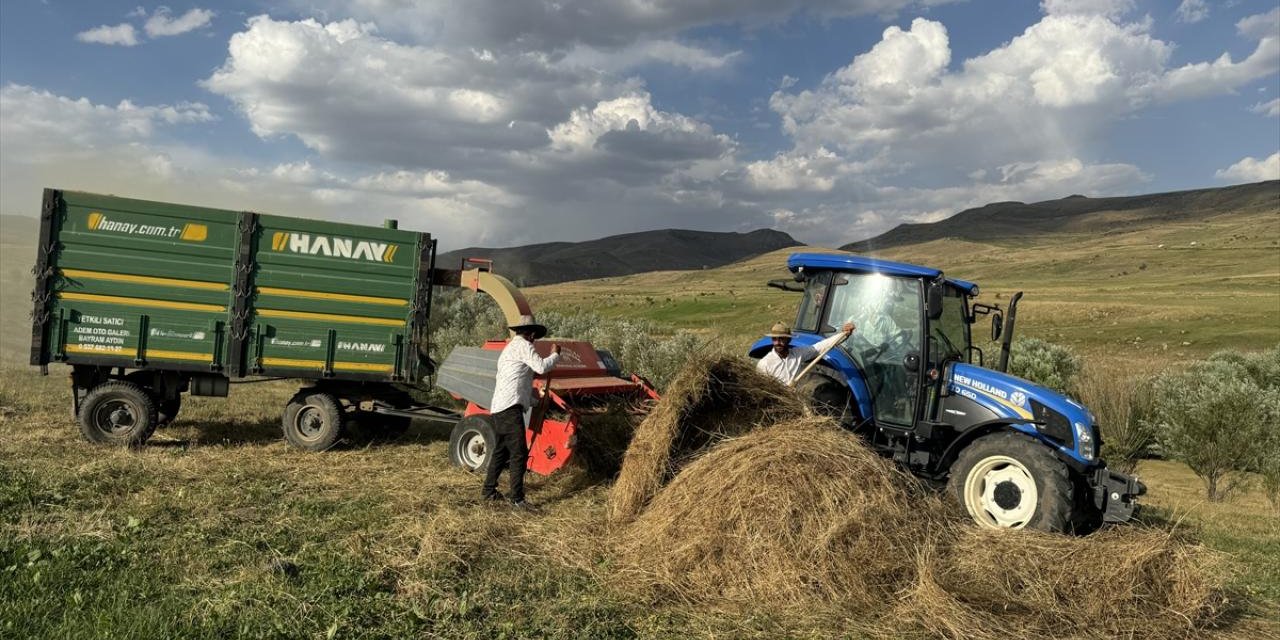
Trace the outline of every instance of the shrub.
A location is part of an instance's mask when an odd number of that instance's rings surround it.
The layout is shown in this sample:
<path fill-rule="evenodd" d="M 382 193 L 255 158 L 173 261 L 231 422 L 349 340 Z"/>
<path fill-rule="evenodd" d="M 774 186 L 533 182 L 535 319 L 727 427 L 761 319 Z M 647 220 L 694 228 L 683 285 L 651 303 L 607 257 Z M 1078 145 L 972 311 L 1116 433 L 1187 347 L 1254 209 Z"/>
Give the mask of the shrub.
<path fill-rule="evenodd" d="M 1276 421 L 1280 416 L 1280 389 L 1260 388 L 1238 363 L 1228 359 L 1218 358 L 1194 365 L 1184 373 L 1162 375 L 1156 381 L 1156 403 L 1153 417 L 1158 429 L 1157 438 L 1165 454 L 1186 464 L 1204 481 L 1209 501 L 1221 501 L 1246 478 L 1233 471 L 1260 470 L 1268 460 L 1270 444 L 1277 431 Z"/>
<path fill-rule="evenodd" d="M 1110 466 L 1124 472 L 1132 472 L 1140 458 L 1147 454 L 1155 439 L 1155 431 L 1150 419 L 1153 408 L 1153 384 L 1120 368 L 1106 368 L 1092 364 L 1077 379 L 1076 390 L 1080 401 L 1092 411 L 1098 423 L 1103 443 L 1102 455 Z"/>
<path fill-rule="evenodd" d="M 1071 393 L 1076 377 L 1082 366 L 1081 359 L 1069 348 L 1036 338 L 1017 339 L 1012 346 L 1009 367 L 1009 373 L 1063 393 Z"/>
<path fill-rule="evenodd" d="M 695 334 L 685 331 L 672 331 L 653 322 L 630 319 L 611 319 L 588 313 L 564 313 L 553 311 L 535 313 L 539 321 L 549 328 L 551 336 L 589 341 L 597 348 L 609 351 L 618 361 L 625 373 L 636 373 L 645 377 L 661 390 L 693 355 L 707 350 Z M 432 334 L 432 357 L 441 363 L 456 346 L 478 346 L 488 339 L 506 339 L 505 320 L 496 304 L 488 297 L 455 290 L 438 290 L 434 299 L 431 318 Z"/>

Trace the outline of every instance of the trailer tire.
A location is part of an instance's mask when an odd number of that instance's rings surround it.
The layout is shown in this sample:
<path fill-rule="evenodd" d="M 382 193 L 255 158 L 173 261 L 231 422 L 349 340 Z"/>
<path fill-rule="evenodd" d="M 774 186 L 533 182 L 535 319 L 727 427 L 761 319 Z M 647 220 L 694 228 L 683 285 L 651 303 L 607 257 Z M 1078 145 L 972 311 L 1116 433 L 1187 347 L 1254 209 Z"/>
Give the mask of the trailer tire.
<path fill-rule="evenodd" d="M 496 439 L 491 417 L 487 415 L 473 415 L 465 417 L 456 424 L 450 435 L 449 448 L 451 462 L 472 472 L 485 472 L 496 444 Z"/>
<path fill-rule="evenodd" d="M 308 451 L 317 452 L 328 450 L 336 444 L 341 436 L 344 411 L 336 398 L 326 393 L 304 391 L 295 395 L 286 406 L 282 420 L 282 428 L 285 439 L 293 447 Z"/>
<path fill-rule="evenodd" d="M 90 442 L 98 444 L 113 444 L 127 446 L 141 446 L 155 430 L 158 420 L 156 407 L 151 394 L 144 388 L 131 382 L 116 380 L 102 383 L 91 389 L 81 403 L 78 421 L 81 433 Z"/>
<path fill-rule="evenodd" d="M 145 390 L 151 397 L 157 408 L 157 427 L 162 428 L 167 426 L 175 419 L 181 408 L 181 398 L 180 394 L 171 399 L 164 399 L 157 389 L 156 379 L 158 374 L 150 370 L 140 370 L 127 374 L 124 379 L 137 385 Z"/>
<path fill-rule="evenodd" d="M 1074 491 L 1068 468 L 1040 443 L 1024 435 L 1008 432 L 1002 432 L 982 437 L 969 444 L 953 463 L 947 489 L 979 526 L 989 528 L 1026 528 L 1052 532 L 1070 532 L 1074 506 Z"/>

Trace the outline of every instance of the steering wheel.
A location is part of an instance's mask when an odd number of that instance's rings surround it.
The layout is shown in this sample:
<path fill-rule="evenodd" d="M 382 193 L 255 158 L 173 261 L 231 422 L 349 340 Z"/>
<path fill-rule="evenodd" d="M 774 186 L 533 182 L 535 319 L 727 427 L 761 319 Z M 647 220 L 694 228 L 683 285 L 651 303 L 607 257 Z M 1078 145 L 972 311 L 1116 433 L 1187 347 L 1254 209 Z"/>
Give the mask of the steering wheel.
<path fill-rule="evenodd" d="M 912 332 L 910 329 L 902 329 L 891 336 L 882 344 L 863 351 L 862 356 L 864 361 L 876 359 L 894 347 L 902 346 L 906 346 L 909 342 Z"/>

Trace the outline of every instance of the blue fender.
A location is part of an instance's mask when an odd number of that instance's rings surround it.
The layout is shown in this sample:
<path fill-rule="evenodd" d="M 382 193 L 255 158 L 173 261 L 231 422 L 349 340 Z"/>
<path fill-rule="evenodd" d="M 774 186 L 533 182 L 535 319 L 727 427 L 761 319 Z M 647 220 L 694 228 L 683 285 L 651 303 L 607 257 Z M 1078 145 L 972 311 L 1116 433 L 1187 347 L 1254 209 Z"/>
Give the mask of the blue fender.
<path fill-rule="evenodd" d="M 864 377 L 858 367 L 842 346 L 838 346 L 826 354 L 821 363 L 844 376 L 846 385 L 850 389 L 861 417 L 866 418 L 874 416 L 871 396 Z M 757 360 L 765 356 L 772 347 L 770 338 L 762 338 L 750 347 L 749 356 Z M 805 333 L 796 333 L 791 341 L 794 346 L 812 346 L 826 337 Z"/>

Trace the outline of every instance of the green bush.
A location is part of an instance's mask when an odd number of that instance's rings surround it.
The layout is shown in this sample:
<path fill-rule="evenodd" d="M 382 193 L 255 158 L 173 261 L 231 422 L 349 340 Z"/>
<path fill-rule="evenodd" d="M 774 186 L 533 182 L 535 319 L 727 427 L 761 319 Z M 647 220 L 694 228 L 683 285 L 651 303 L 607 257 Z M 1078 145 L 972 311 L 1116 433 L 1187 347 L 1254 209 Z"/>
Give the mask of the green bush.
<path fill-rule="evenodd" d="M 1011 347 L 1009 373 L 1068 395 L 1073 392 L 1075 380 L 1082 367 L 1082 359 L 1069 348 L 1036 338 L 1017 339 Z"/>
<path fill-rule="evenodd" d="M 1278 426 L 1280 419 L 1280 388 L 1261 388 L 1238 357 L 1219 357 L 1193 365 L 1186 372 L 1161 375 L 1155 382 L 1156 399 L 1153 420 L 1159 444 L 1166 455 L 1185 463 L 1204 481 L 1209 501 L 1219 501 L 1240 485 L 1246 476 L 1234 473 L 1240 471 L 1263 471 L 1276 455 Z"/>
<path fill-rule="evenodd" d="M 661 390 L 691 357 L 704 350 L 702 342 L 695 334 L 685 331 L 673 331 L 650 321 L 606 318 L 590 313 L 562 313 L 551 310 L 535 312 L 538 321 L 547 326 L 553 338 L 566 338 L 591 342 L 595 348 L 609 351 L 618 361 L 623 371 L 642 375 Z M 505 320 L 496 304 L 489 297 L 455 290 L 440 290 L 434 298 L 431 319 L 432 358 L 441 363 L 456 346 L 480 346 L 485 340 L 506 338 Z"/>
<path fill-rule="evenodd" d="M 1103 444 L 1101 453 L 1110 467 L 1125 472 L 1133 472 L 1138 460 L 1148 454 L 1155 439 L 1155 431 L 1150 419 L 1154 406 L 1154 387 L 1150 381 L 1118 368 L 1103 368 L 1092 364 L 1078 377 L 1075 385 L 1079 400 L 1094 413 Z"/>

